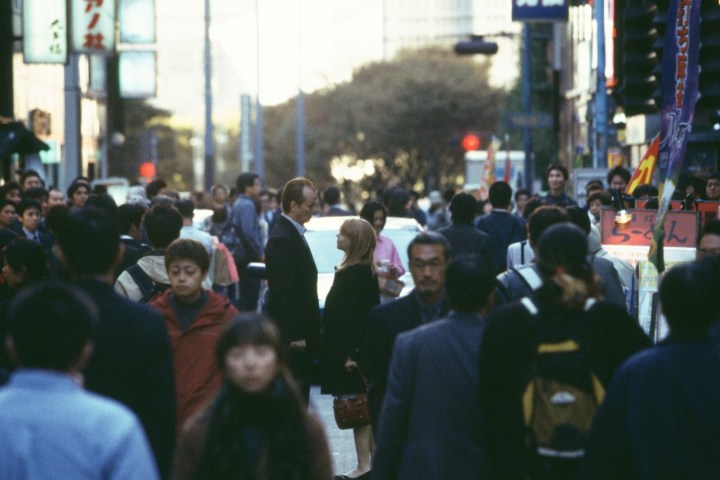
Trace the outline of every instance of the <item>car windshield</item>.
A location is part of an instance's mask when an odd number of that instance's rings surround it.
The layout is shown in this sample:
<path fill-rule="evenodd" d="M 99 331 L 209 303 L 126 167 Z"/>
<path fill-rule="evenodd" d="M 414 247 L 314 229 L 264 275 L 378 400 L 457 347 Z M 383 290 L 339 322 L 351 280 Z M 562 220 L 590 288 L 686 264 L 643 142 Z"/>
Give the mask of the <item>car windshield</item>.
<path fill-rule="evenodd" d="M 321 230 L 317 231 L 306 231 L 305 237 L 311 250 L 319 273 L 325 273 L 334 272 L 335 268 L 340 265 L 343 257 L 343 252 L 337 248 L 337 232 L 330 230 Z M 408 271 L 407 254 L 407 246 L 412 239 L 416 236 L 418 232 L 414 230 L 404 229 L 386 229 L 382 231 L 382 235 L 391 238 L 399 253 L 404 268 Z"/>

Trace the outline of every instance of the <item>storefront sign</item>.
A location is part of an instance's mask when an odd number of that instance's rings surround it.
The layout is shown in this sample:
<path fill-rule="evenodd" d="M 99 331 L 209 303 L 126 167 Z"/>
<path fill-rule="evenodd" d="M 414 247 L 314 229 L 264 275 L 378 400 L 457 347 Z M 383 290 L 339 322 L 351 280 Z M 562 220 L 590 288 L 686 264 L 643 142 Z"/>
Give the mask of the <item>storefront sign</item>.
<path fill-rule="evenodd" d="M 73 51 L 84 53 L 109 53 L 115 50 L 115 34 L 116 0 L 72 0 L 72 43 Z"/>
<path fill-rule="evenodd" d="M 23 0 L 23 57 L 25 63 L 66 64 L 68 55 L 68 26 L 66 0 Z"/>
<path fill-rule="evenodd" d="M 656 210 L 629 210 L 634 220 L 624 225 L 615 224 L 615 212 L 611 209 L 603 209 L 602 214 L 601 234 L 602 244 L 615 245 L 634 245 L 649 246 L 651 242 L 657 214 Z M 679 247 L 692 248 L 696 246 L 698 231 L 698 213 L 693 211 L 669 211 L 665 219 L 664 226 L 664 247 Z"/>

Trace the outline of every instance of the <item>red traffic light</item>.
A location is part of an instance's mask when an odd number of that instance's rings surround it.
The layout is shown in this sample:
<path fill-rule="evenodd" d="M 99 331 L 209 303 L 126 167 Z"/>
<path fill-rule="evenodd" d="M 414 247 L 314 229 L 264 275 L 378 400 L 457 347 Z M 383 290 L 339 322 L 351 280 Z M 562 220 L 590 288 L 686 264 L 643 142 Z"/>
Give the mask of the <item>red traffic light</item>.
<path fill-rule="evenodd" d="M 151 162 L 145 162 L 141 164 L 140 169 L 140 174 L 141 176 L 149 179 L 154 177 L 156 173 L 156 169 L 155 165 Z"/>
<path fill-rule="evenodd" d="M 478 136 L 473 134 L 467 134 L 462 138 L 461 145 L 465 151 L 472 151 L 480 149 L 480 140 Z"/>

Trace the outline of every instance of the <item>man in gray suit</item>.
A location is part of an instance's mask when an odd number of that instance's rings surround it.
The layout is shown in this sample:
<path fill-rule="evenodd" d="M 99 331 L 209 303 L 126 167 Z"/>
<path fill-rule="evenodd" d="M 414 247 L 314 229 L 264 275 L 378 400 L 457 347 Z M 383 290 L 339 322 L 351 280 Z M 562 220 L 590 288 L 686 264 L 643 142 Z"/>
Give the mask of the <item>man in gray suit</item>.
<path fill-rule="evenodd" d="M 481 438 L 481 427 L 479 407 L 478 370 L 479 348 L 485 325 L 484 316 L 490 307 L 494 281 L 489 267 L 469 259 L 459 259 L 451 263 L 446 272 L 446 292 L 451 311 L 447 317 L 398 336 L 393 351 L 385 397 L 377 435 L 377 447 L 373 468 L 373 479 L 487 479 Z"/>

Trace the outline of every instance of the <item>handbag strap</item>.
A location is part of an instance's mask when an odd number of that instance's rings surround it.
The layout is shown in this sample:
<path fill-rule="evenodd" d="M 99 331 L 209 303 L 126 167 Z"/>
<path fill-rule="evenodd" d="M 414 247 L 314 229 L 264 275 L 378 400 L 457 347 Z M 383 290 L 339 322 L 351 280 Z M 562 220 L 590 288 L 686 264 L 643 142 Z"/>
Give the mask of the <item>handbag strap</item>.
<path fill-rule="evenodd" d="M 357 363 L 355 369 L 358 373 L 363 381 L 365 388 L 366 391 L 370 390 L 369 389 L 369 385 L 367 380 L 362 371 Z"/>

